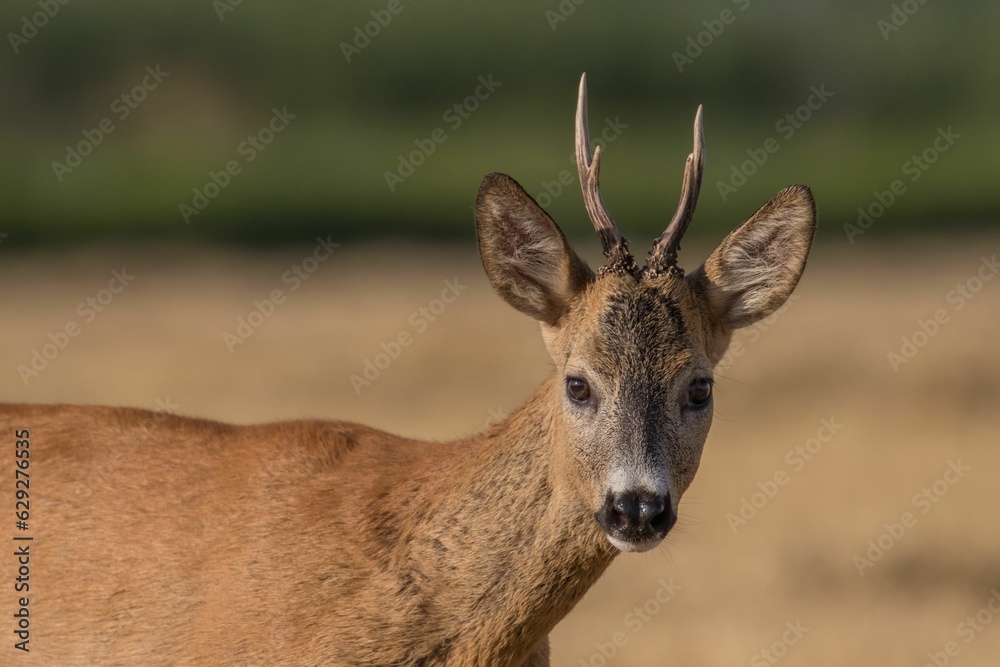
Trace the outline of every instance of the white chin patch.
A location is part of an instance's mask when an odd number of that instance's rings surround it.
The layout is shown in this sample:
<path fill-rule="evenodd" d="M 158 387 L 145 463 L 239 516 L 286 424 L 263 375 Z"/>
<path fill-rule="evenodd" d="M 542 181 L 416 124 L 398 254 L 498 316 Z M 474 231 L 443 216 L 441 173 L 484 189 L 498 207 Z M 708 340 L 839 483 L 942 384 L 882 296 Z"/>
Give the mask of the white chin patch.
<path fill-rule="evenodd" d="M 639 542 L 623 541 L 606 534 L 607 538 L 611 544 L 622 552 L 647 552 L 657 547 L 662 543 L 662 539 Z"/>

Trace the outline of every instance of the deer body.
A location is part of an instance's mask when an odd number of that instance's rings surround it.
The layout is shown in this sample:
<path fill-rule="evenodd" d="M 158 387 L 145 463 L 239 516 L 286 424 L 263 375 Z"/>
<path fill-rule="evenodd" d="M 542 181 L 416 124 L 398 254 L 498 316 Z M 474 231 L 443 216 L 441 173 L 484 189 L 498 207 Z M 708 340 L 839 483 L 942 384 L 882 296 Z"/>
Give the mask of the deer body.
<path fill-rule="evenodd" d="M 601 238 L 608 264 L 595 273 L 577 256 L 556 224 L 513 179 L 497 173 L 485 177 L 476 204 L 476 222 L 483 265 L 495 290 L 512 306 L 538 321 L 555 370 L 514 415 L 481 433 L 448 443 L 419 442 L 346 422 L 302 421 L 240 427 L 128 409 L 64 406 L 0 405 L 0 430 L 31 432 L 33 526 L 31 612 L 36 620 L 30 655 L 43 665 L 275 665 L 279 666 L 474 665 L 539 667 L 548 664 L 547 636 L 620 553 L 656 548 L 676 522 L 679 501 L 696 472 L 712 416 L 712 368 L 722 357 L 733 331 L 772 313 L 789 296 L 804 268 L 816 221 L 811 195 L 802 185 L 784 189 L 726 238 L 703 266 L 686 277 L 675 256 L 697 200 L 703 160 L 700 108 L 678 211 L 639 269 L 599 194 L 600 151 L 591 155 L 586 127 L 585 81 L 581 81 L 577 120 L 577 158 L 587 211 Z M 16 562 L 0 558 L 0 579 L 13 581 Z M 5 480 L 14 476 L 5 459 L 0 464 Z"/>
<path fill-rule="evenodd" d="M 36 591 L 30 605 L 37 622 L 31 650 L 48 665 L 440 665 L 447 664 L 518 665 L 543 647 L 545 637 L 610 563 L 614 552 L 590 517 L 574 517 L 573 503 L 557 494 L 559 466 L 548 460 L 544 445 L 549 420 L 540 391 L 523 407 L 481 437 L 447 443 L 417 442 L 351 423 L 308 421 L 249 426 L 232 426 L 129 409 L 65 406 L 4 405 L 0 410 L 0 423 L 6 431 L 30 425 L 35 470 Z M 500 496 L 517 487 L 513 500 Z"/>

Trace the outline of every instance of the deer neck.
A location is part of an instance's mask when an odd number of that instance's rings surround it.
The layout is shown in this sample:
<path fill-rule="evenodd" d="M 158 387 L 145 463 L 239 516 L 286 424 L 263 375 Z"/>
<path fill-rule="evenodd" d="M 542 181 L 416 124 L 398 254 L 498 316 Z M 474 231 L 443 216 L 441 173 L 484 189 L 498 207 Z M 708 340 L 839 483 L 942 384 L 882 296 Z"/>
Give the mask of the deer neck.
<path fill-rule="evenodd" d="M 448 477 L 421 531 L 437 553 L 437 575 L 445 582 L 439 598 L 453 610 L 464 610 L 456 617 L 468 623 L 459 633 L 471 653 L 483 664 L 516 664 L 517 651 L 537 644 L 565 616 L 611 563 L 617 551 L 609 544 L 575 485 L 570 462 L 561 458 L 555 445 L 563 436 L 559 411 L 553 407 L 557 379 L 551 375 L 524 405 L 503 422 L 474 437 L 456 444 L 456 455 L 467 459 L 455 462 Z"/>

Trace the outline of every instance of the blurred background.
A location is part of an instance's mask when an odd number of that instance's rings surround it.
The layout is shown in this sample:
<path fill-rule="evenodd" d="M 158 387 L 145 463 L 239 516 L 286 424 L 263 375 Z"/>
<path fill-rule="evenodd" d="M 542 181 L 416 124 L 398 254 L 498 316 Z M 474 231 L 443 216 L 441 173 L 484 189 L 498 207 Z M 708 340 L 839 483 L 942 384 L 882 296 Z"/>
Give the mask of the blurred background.
<path fill-rule="evenodd" d="M 549 370 L 536 326 L 494 296 L 477 259 L 471 206 L 483 174 L 509 172 L 551 213 L 594 266 L 602 257 L 583 210 L 571 160 L 573 115 L 580 72 L 589 74 L 591 136 L 606 150 L 601 181 L 606 202 L 640 257 L 673 213 L 697 104 L 704 104 L 708 164 L 698 211 L 680 260 L 694 269 L 725 235 L 782 187 L 799 181 L 814 188 L 820 234 L 796 298 L 776 315 L 738 334 L 718 374 L 715 425 L 671 543 L 653 553 L 622 557 L 553 635 L 553 665 L 996 665 L 1000 652 L 1000 535 L 996 515 L 1000 381 L 999 190 L 996 186 L 1000 4 L 985 2 L 781 2 L 616 3 L 564 0 L 517 7 L 483 2 L 250 3 L 239 0 L 149 0 L 143 3 L 12 0 L 0 6 L 0 128 L 0 277 L 3 287 L 1 400 L 122 404 L 239 422 L 305 417 L 343 418 L 432 439 L 474 432 L 514 410 Z M 383 364 L 384 346 L 406 332 L 414 341 Z M 656 599 L 664 581 L 681 587 L 667 604 Z"/>

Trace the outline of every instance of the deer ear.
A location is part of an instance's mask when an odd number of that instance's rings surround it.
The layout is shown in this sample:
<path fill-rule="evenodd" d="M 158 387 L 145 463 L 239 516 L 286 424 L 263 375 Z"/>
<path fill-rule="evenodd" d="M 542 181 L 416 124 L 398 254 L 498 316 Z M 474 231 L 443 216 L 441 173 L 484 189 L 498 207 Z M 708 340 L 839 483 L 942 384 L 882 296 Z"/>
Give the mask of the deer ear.
<path fill-rule="evenodd" d="M 704 299 L 717 334 L 727 335 L 734 330 L 749 325 L 773 312 L 783 304 L 790 295 L 803 272 L 815 229 L 815 204 L 809 187 L 795 185 L 782 190 L 725 239 L 702 266 L 689 277 L 690 284 Z"/>
<path fill-rule="evenodd" d="M 510 177 L 498 172 L 485 177 L 479 191 L 475 208 L 478 242 L 483 265 L 493 287 L 506 302 L 521 312 L 549 325 L 556 325 L 567 304 L 593 277 L 593 273 L 571 248 L 562 232 L 549 215 Z"/>

